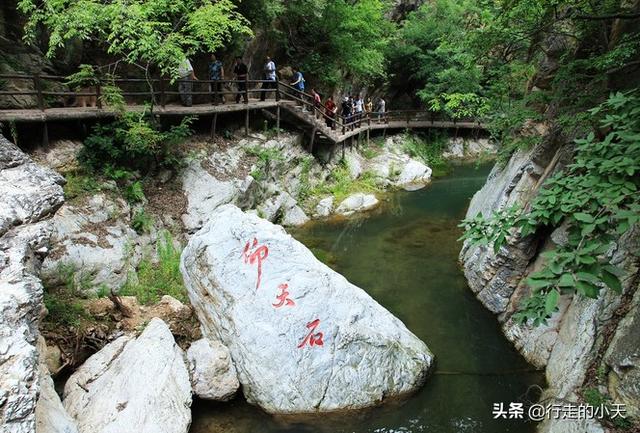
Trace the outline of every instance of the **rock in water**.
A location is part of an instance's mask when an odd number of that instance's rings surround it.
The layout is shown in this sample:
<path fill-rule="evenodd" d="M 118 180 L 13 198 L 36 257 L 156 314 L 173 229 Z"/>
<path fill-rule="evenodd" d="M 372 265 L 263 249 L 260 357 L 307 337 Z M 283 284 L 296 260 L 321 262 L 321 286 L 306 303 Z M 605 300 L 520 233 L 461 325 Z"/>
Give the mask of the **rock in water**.
<path fill-rule="evenodd" d="M 377 404 L 385 399 L 414 391 L 424 382 L 433 357 L 426 345 L 413 334 L 396 318 L 363 291 L 316 259 L 310 251 L 279 227 L 254 215 L 246 214 L 233 205 L 224 205 L 214 212 L 206 225 L 192 237 L 183 254 L 181 268 L 191 301 L 207 336 L 221 341 L 229 348 L 245 395 L 249 401 L 272 413 L 299 413 L 361 408 Z"/>
<path fill-rule="evenodd" d="M 228 348 L 219 342 L 210 340 L 203 338 L 192 343 L 187 352 L 194 394 L 202 399 L 218 401 L 228 401 L 233 397 L 239 388 L 239 384 L 236 371 L 231 359 Z"/>
<path fill-rule="evenodd" d="M 65 387 L 63 404 L 69 414 L 75 418 L 80 433 L 118 433 L 125 432 L 148 433 L 186 433 L 191 421 L 191 385 L 182 350 L 178 347 L 167 325 L 160 319 L 154 318 L 149 323 L 143 333 L 136 339 L 126 336 L 116 339 L 86 361 L 69 379 Z"/>

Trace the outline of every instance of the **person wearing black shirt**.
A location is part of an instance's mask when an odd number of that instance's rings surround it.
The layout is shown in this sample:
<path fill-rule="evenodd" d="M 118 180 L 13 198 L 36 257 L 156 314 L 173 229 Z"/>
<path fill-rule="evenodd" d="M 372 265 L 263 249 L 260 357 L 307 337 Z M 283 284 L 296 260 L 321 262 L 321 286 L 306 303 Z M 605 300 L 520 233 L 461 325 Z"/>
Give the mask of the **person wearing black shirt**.
<path fill-rule="evenodd" d="M 247 89 L 245 80 L 247 79 L 248 71 L 247 65 L 243 62 L 241 57 L 237 56 L 235 60 L 235 65 L 234 69 L 235 79 L 240 81 L 237 84 L 238 92 L 236 96 L 236 103 L 240 102 L 241 94 L 244 99 L 244 103 L 248 103 Z"/>

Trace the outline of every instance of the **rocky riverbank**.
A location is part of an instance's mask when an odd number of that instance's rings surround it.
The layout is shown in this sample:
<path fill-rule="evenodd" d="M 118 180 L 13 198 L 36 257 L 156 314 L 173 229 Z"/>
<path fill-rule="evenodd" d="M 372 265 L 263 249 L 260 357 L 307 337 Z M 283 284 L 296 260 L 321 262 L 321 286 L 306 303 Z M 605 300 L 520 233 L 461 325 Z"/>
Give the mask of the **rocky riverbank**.
<path fill-rule="evenodd" d="M 560 245 L 566 237 L 562 227 L 547 235 L 522 237 L 515 235 L 497 253 L 490 247 L 464 245 L 460 257 L 469 285 L 480 301 L 497 316 L 505 334 L 531 363 L 546 370 L 548 388 L 544 393 L 550 402 L 588 402 L 594 405 L 594 396 L 617 403 L 625 404 L 628 415 L 637 418 L 640 414 L 640 366 L 637 350 L 640 346 L 639 269 L 640 231 L 637 227 L 618 239 L 614 247 L 607 254 L 611 262 L 625 270 L 622 295 L 607 290 L 604 296 L 594 299 L 566 294 L 561 297 L 558 310 L 546 324 L 537 327 L 519 324 L 512 318 L 520 300 L 530 294 L 524 280 L 543 265 L 542 253 L 554 245 Z M 543 181 L 571 161 L 572 147 L 556 134 L 548 131 L 541 144 L 530 150 L 516 152 L 505 166 L 495 166 L 484 187 L 472 199 L 467 216 L 472 217 L 480 213 L 486 216 L 515 204 L 526 206 L 537 193 Z M 594 420 L 566 420 L 547 420 L 541 424 L 540 431 L 547 433 L 587 432 L 592 433 L 607 431 Z"/>
<path fill-rule="evenodd" d="M 145 194 L 141 200 L 130 201 L 114 181 L 84 175 L 75 158 L 81 145 L 67 140 L 33 154 L 34 161 L 3 138 L 1 189 L 9 204 L 1 215 L 3 267 L 2 282 L 2 338 L 8 344 L 0 364 L 3 387 L 0 402 L 2 427 L 17 431 L 57 432 L 89 432 L 134 425 L 151 400 L 155 401 L 148 429 L 185 432 L 189 424 L 192 397 L 222 401 L 234 397 L 241 382 L 246 397 L 270 411 L 288 413 L 359 408 L 411 392 L 423 383 L 433 358 L 427 347 L 376 302 L 319 262 L 301 245 L 296 246 L 319 271 L 333 282 L 337 294 L 347 289 L 362 302 L 338 302 L 332 315 L 322 319 L 322 330 L 290 334 L 291 342 L 326 349 L 319 358 L 303 356 L 303 364 L 329 372 L 353 364 L 353 372 L 367 388 L 361 396 L 346 391 L 351 379 L 332 373 L 318 389 L 324 389 L 323 395 L 283 399 L 268 393 L 275 388 L 254 371 L 259 362 L 244 347 L 242 336 L 223 335 L 221 325 L 234 320 L 233 312 L 216 313 L 217 321 L 203 312 L 209 295 L 206 282 L 215 277 L 217 267 L 190 276 L 190 307 L 178 266 L 182 246 L 225 209 L 237 209 L 236 224 L 247 218 L 259 221 L 254 236 L 270 239 L 271 228 L 259 224 L 300 225 L 313 218 L 325 218 L 335 214 L 345 216 L 375 208 L 388 188 L 418 189 L 429 184 L 432 172 L 427 163 L 405 147 L 404 136 L 393 136 L 358 149 L 345 149 L 344 159 L 337 151 L 322 164 L 303 150 L 298 136 L 286 134 L 277 139 L 255 134 L 247 139 L 209 141 L 193 138 L 185 169 L 159 172 L 153 179 L 142 179 Z M 282 273 L 289 269 L 286 252 L 291 238 L 273 238 L 272 259 L 283 244 Z M 62 399 L 55 392 L 50 374 L 70 373 Z M 290 300 L 301 304 L 305 285 L 292 274 L 286 281 L 299 290 Z M 300 312 L 331 312 L 319 303 L 312 303 Z M 383 333 L 370 319 L 390 321 Z M 368 358 L 370 371 L 354 367 Z M 255 270 L 255 260 L 250 258 L 242 265 Z M 394 342 L 393 347 L 380 351 L 383 341 Z M 203 326 L 206 339 L 200 339 L 198 320 Z M 459 152 L 459 141 L 451 143 L 452 153 Z M 291 354 L 304 352 L 295 343 Z M 395 367 L 378 369 L 380 361 Z M 183 268 L 186 274 L 200 267 Z M 483 153 L 494 149 L 485 145 Z"/>

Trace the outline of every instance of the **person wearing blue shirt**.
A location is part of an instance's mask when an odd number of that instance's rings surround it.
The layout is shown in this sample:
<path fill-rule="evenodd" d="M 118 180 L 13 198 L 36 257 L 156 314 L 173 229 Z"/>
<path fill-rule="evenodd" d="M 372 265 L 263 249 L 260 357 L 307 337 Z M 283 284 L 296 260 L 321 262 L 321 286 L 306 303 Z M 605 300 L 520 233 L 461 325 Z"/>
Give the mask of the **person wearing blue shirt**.
<path fill-rule="evenodd" d="M 224 80 L 224 70 L 223 63 L 219 60 L 217 58 L 215 54 L 211 54 L 211 62 L 209 65 L 209 78 L 212 82 L 209 87 L 212 94 L 211 100 L 214 104 L 219 94 L 222 104 L 226 101 L 223 93 L 223 87 L 221 82 L 218 81 Z"/>
<path fill-rule="evenodd" d="M 295 68 L 292 70 L 294 71 L 293 78 L 291 85 L 299 91 L 304 93 L 305 87 L 305 82 L 302 72 Z"/>

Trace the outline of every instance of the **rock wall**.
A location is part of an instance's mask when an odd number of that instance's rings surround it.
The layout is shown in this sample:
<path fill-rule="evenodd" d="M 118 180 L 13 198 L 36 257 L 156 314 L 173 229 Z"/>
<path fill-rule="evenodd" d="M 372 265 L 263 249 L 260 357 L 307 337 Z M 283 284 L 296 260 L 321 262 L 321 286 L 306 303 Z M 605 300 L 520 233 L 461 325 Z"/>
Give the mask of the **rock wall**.
<path fill-rule="evenodd" d="M 0 214 L 0 432 L 31 433 L 35 431 L 36 421 L 35 413 L 40 388 L 39 379 L 39 358 L 36 346 L 39 334 L 37 328 L 43 308 L 43 289 L 37 274 L 42 258 L 47 252 L 48 240 L 52 229 L 50 223 L 43 220 L 53 214 L 63 201 L 62 178 L 52 171 L 39 166 L 5 138 L 0 135 L 0 194 L 2 201 Z"/>
<path fill-rule="evenodd" d="M 626 276 L 622 281 L 624 289 L 623 297 L 607 290 L 599 299 L 593 300 L 579 296 L 563 295 L 557 312 L 544 326 L 534 327 L 518 324 L 511 318 L 521 300 L 530 294 L 523 280 L 542 265 L 540 253 L 562 242 L 564 231 L 560 228 L 545 236 L 530 236 L 523 238 L 516 235 L 496 253 L 489 247 L 464 245 L 460 254 L 460 260 L 471 289 L 485 306 L 496 315 L 506 336 L 531 363 L 546 370 L 547 384 L 546 397 L 568 401 L 580 401 L 579 392 L 593 367 L 607 374 L 607 389 L 602 389 L 619 403 L 626 403 L 628 412 L 637 416 L 640 405 L 640 388 L 638 379 L 640 372 L 640 349 L 638 327 L 639 296 L 637 291 L 639 278 L 639 262 L 636 252 L 640 250 L 640 231 L 636 228 L 619 239 L 609 254 L 611 262 L 626 270 Z M 466 217 L 472 217 L 480 213 L 488 217 L 493 211 L 507 208 L 513 204 L 526 206 L 535 195 L 546 178 L 564 166 L 570 159 L 572 150 L 554 130 L 545 136 L 542 143 L 532 150 L 516 152 L 504 167 L 496 166 L 490 174 L 484 187 L 472 198 Z M 549 421 L 542 424 L 541 431 L 562 433 L 572 431 L 603 431 L 597 424 L 584 425 L 566 420 L 562 422 Z"/>

